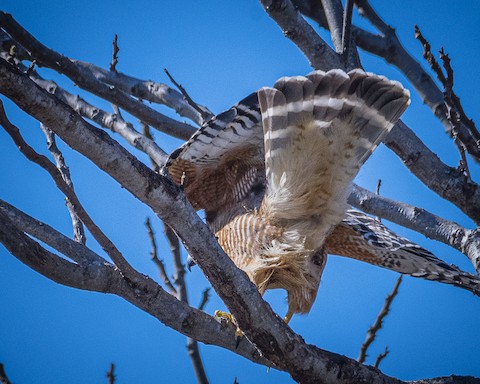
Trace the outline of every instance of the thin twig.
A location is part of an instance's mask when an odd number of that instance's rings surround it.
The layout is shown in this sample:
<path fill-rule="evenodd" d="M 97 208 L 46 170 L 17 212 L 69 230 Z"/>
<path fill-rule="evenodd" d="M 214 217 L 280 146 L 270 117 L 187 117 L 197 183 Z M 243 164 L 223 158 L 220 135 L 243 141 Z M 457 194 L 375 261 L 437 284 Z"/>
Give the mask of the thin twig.
<path fill-rule="evenodd" d="M 459 166 L 460 171 L 464 174 L 467 179 L 471 179 L 465 152 L 471 153 L 480 150 L 480 134 L 473 121 L 467 117 L 461 104 L 460 100 L 453 90 L 454 82 L 454 72 L 451 63 L 450 57 L 445 52 L 443 48 L 440 49 L 439 54 L 442 61 L 446 76 L 431 51 L 431 47 L 428 41 L 423 35 L 417 25 L 415 27 L 415 36 L 422 44 L 424 51 L 423 55 L 441 83 L 443 87 L 443 100 L 445 107 L 445 116 L 450 125 L 449 133 L 453 138 L 461 158 Z M 467 127 L 470 138 L 474 139 L 473 144 L 470 139 L 467 141 L 464 135 L 461 134 L 463 126 Z"/>
<path fill-rule="evenodd" d="M 202 293 L 202 299 L 200 304 L 198 307 L 199 310 L 204 310 L 205 307 L 210 297 L 210 287 L 207 287 Z"/>
<path fill-rule="evenodd" d="M 342 39 L 342 54 L 344 58 L 344 62 L 348 57 L 348 53 L 350 45 L 351 34 L 352 20 L 352 15 L 354 3 L 354 0 L 346 0 L 346 5 L 345 5 L 343 22 Z"/>
<path fill-rule="evenodd" d="M 168 225 L 164 224 L 164 232 L 166 236 L 170 246 L 170 250 L 173 258 L 175 270 L 174 282 L 176 286 L 178 291 L 177 298 L 181 301 L 188 302 L 188 297 L 184 277 L 185 273 L 185 268 L 181 260 L 180 247 L 179 240 L 176 234 Z"/>
<path fill-rule="evenodd" d="M 29 76 L 35 71 L 36 61 L 37 60 L 33 60 L 27 69 L 25 73 L 26 73 L 27 76 Z"/>
<path fill-rule="evenodd" d="M 64 181 L 73 191 L 74 189 L 73 183 L 71 179 L 69 169 L 65 162 L 63 155 L 56 144 L 55 135 L 48 127 L 41 123 L 40 126 L 46 137 L 47 141 L 47 146 L 55 161 L 57 168 L 61 174 Z M 66 204 L 72 220 L 74 235 L 74 240 L 82 244 L 86 244 L 86 237 L 83 225 L 74 207 L 66 197 Z"/>
<path fill-rule="evenodd" d="M 459 109 L 462 109 L 459 98 L 455 94 L 453 90 L 454 80 L 454 73 L 449 56 L 445 53 L 442 47 L 439 52 L 444 68 L 447 74 L 446 80 L 444 84 L 444 103 L 446 107 L 446 116 L 452 127 L 451 133 L 454 139 L 454 142 L 459 152 L 461 158 L 459 162 L 459 169 L 469 181 L 471 179 L 468 164 L 465 153 L 465 145 L 458 136 L 459 128 L 461 121 L 461 115 Z"/>
<path fill-rule="evenodd" d="M 141 122 L 142 128 L 142 133 L 145 138 L 153 143 L 155 143 L 153 134 L 151 132 L 149 125 L 145 123 L 143 121 Z M 149 156 L 151 164 L 151 168 L 156 172 L 160 172 L 161 167 L 166 161 L 161 164 L 158 164 L 158 163 L 155 159 L 150 156 Z"/>
<path fill-rule="evenodd" d="M 430 66 L 436 75 L 441 84 L 445 87 L 447 80 L 441 68 L 431 51 L 431 47 L 429 42 L 423 35 L 418 25 L 414 26 L 415 35 L 414 35 L 417 40 L 419 40 L 422 45 L 423 49 L 423 56 Z"/>
<path fill-rule="evenodd" d="M 11 384 L 10 380 L 9 380 L 5 371 L 4 366 L 1 362 L 0 364 L 0 384 Z"/>
<path fill-rule="evenodd" d="M 380 191 L 382 180 L 380 179 L 378 179 L 376 189 L 376 195 L 380 196 Z M 376 219 L 381 222 L 381 217 L 377 216 L 376 215 Z"/>
<path fill-rule="evenodd" d="M 185 278 L 185 266 L 182 264 L 180 252 L 180 246 L 178 237 L 174 231 L 169 226 L 165 224 L 164 227 L 165 234 L 168 240 L 173 258 L 176 271 L 174 282 L 177 288 L 177 298 L 182 301 L 188 303 L 188 299 Z M 196 378 L 198 384 L 208 384 L 206 373 L 199 349 L 198 342 L 192 338 L 187 337 L 187 352 L 191 360 Z M 209 294 L 204 292 L 203 298 Z M 201 306 L 204 300 L 202 299 Z"/>
<path fill-rule="evenodd" d="M 387 356 L 390 352 L 388 348 L 388 346 L 386 346 L 384 352 L 378 355 L 374 365 L 375 368 L 379 368 L 379 366 L 383 359 L 387 357 Z"/>
<path fill-rule="evenodd" d="M 183 86 L 176 81 L 166 68 L 164 68 L 165 73 L 166 73 L 170 80 L 179 90 L 183 95 L 187 101 L 196 111 L 200 113 L 202 117 L 204 122 L 208 121 L 214 116 L 209 110 L 204 107 L 202 107 L 195 102 L 190 96 Z"/>
<path fill-rule="evenodd" d="M 107 371 L 106 375 L 109 384 L 114 384 L 115 382 L 116 376 L 114 372 L 115 368 L 115 364 L 113 363 L 111 363 L 109 371 Z"/>
<path fill-rule="evenodd" d="M 109 69 L 113 72 L 117 72 L 116 67 L 118 63 L 118 55 L 120 48 L 119 50 L 118 43 L 118 36 L 119 35 L 115 34 L 112 45 L 113 45 L 112 60 Z"/>
<path fill-rule="evenodd" d="M 153 229 L 151 225 L 150 218 L 147 217 L 145 224 L 147 228 L 148 233 L 152 246 L 152 251 L 150 251 L 151 259 L 157 267 L 159 271 L 160 276 L 168 290 L 171 295 L 177 296 L 177 291 L 171 282 L 166 271 L 165 265 L 164 265 L 163 261 L 158 258 L 157 247 L 155 236 Z"/>
<path fill-rule="evenodd" d="M 384 319 L 388 314 L 390 310 L 390 307 L 395 297 L 397 296 L 399 287 L 402 281 L 403 276 L 400 275 L 391 293 L 387 296 L 385 300 L 384 305 L 378 315 L 373 325 L 369 329 L 365 340 L 360 349 L 360 354 L 358 358 L 358 362 L 363 364 L 367 356 L 367 351 L 369 347 L 375 339 L 378 331 L 382 328 Z"/>

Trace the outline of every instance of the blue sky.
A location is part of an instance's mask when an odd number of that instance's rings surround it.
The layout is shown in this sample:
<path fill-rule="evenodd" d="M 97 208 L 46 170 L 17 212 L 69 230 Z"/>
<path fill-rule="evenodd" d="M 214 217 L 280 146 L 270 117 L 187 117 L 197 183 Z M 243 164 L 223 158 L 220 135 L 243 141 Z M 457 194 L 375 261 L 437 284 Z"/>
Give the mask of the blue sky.
<path fill-rule="evenodd" d="M 257 1 L 114 2 L 85 0 L 81 2 L 51 1 L 4 1 L 0 4 L 44 44 L 70 57 L 108 67 L 111 56 L 111 43 L 115 33 L 119 34 L 120 58 L 118 70 L 139 78 L 168 82 L 163 70 L 165 66 L 187 89 L 193 98 L 218 113 L 261 86 L 270 85 L 280 76 L 304 74 L 311 70 L 303 56 L 267 16 Z M 106 382 L 104 376 L 111 361 L 117 365 L 118 383 L 195 382 L 185 347 L 185 338 L 123 300 L 113 296 L 81 291 L 58 285 L 32 271 L 0 247 L 0 359 L 14 383 L 65 383 Z M 404 380 L 454 374 L 480 376 L 480 365 L 476 356 L 479 342 L 480 300 L 468 292 L 453 287 L 406 277 L 384 327 L 371 349 L 369 363 L 388 345 L 391 352 L 380 368 L 386 373 Z M 294 317 L 290 325 L 309 342 L 325 349 L 356 358 L 366 333 L 395 282 L 397 274 L 358 262 L 332 256 L 328 262 L 317 300 L 309 315 Z M 418 23 L 436 51 L 443 45 L 451 57 L 456 77 L 456 90 L 470 116 L 478 121 L 480 78 L 476 76 L 480 53 L 480 3 L 473 1 L 456 2 L 421 1 L 385 2 L 371 1 L 385 20 L 394 26 L 406 48 L 417 57 L 421 58 L 421 47 L 413 37 L 413 25 Z M 156 278 L 157 271 L 149 259 L 150 246 L 144 225 L 145 217 L 151 216 L 168 269 L 172 269 L 165 242 L 161 237 L 161 226 L 151 212 L 88 161 L 61 145 L 71 170 L 77 192 L 89 212 L 136 268 Z M 0 149 L 4 160 L 0 172 L 0 197 L 70 236 L 72 226 L 62 197 L 45 172 L 23 158 L 4 132 L 0 129 Z M 387 148 L 380 147 L 361 172 L 356 182 L 372 191 L 381 177 L 383 195 L 419 206 L 470 228 L 473 224 L 451 204 L 443 202 L 419 182 Z M 236 376 L 241 383 L 290 383 L 288 374 L 258 366 L 217 347 L 200 345 L 211 383 L 232 383 Z M 447 163 L 454 166 L 458 160 L 457 152 L 440 124 L 415 94 L 403 120 Z M 2 96 L 10 119 L 37 150 L 46 153 L 45 140 L 36 122 L 25 115 Z M 393 229 L 429 249 L 440 257 L 469 271 L 474 271 L 466 258 L 452 249 L 392 224 Z M 412 87 L 398 71 L 385 65 L 382 60 L 368 55 L 361 55 L 365 69 L 402 81 L 407 88 Z M 203 289 L 209 285 L 197 267 L 187 276 L 191 301 L 198 304 Z M 269 292 L 265 297 L 281 315 L 286 312 L 285 293 Z M 157 143 L 169 152 L 182 143 L 156 132 Z M 72 92 L 82 92 L 68 80 L 48 71 L 42 71 Z M 205 309 L 211 313 L 224 307 L 215 294 Z M 88 100 L 109 110 L 108 104 L 92 98 Z M 475 177 L 480 180 L 479 166 L 471 163 Z M 101 252 L 89 236 L 89 246 Z"/>

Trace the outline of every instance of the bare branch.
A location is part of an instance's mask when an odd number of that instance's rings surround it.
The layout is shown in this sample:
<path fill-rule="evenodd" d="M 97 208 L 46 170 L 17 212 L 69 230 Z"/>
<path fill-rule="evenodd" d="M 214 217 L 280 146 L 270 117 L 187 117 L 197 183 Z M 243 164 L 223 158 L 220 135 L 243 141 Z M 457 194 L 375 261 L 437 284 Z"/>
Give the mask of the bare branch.
<path fill-rule="evenodd" d="M 354 0 L 346 0 L 346 4 L 345 7 L 343 20 L 342 39 L 342 55 L 346 58 L 348 57 L 348 53 L 350 45 L 351 34 L 352 20 L 352 14 L 353 10 Z"/>
<path fill-rule="evenodd" d="M 400 225 L 418 232 L 430 238 L 451 246 L 466 255 L 470 260 L 477 271 L 480 271 L 480 233 L 478 229 L 473 230 L 469 230 L 451 221 L 446 220 L 418 207 L 379 196 L 367 190 L 355 185 L 349 199 L 349 203 L 355 207 L 369 213 L 386 219 Z"/>
<path fill-rule="evenodd" d="M 108 262 L 88 248 L 70 239 L 57 231 L 48 225 L 33 218 L 4 201 L 0 199 L 0 209 L 14 224 L 18 229 L 47 244 L 62 254 L 79 264 L 109 264 Z"/>
<path fill-rule="evenodd" d="M 355 0 L 360 14 L 368 19 L 383 34 L 386 44 L 375 45 L 370 43 L 364 44 L 366 37 L 371 37 L 366 33 L 360 33 L 356 30 L 357 43 L 360 47 L 365 49 L 384 58 L 402 71 L 416 89 L 423 100 L 430 108 L 435 115 L 443 124 L 447 132 L 450 132 L 450 124 L 446 116 L 446 111 L 443 101 L 443 97 L 442 93 L 433 80 L 423 69 L 419 63 L 407 52 L 401 44 L 393 28 L 383 21 L 371 6 L 367 0 Z M 468 127 L 462 122 L 458 128 L 458 134 L 461 140 L 469 151 L 470 155 L 477 161 L 480 161 L 480 146 Z M 441 82 L 444 77 L 442 73 L 435 70 Z M 421 34 L 415 36 L 420 39 Z M 428 55 L 430 60 L 433 56 Z"/>
<path fill-rule="evenodd" d="M 382 328 L 384 319 L 389 313 L 391 304 L 396 296 L 397 296 L 399 287 L 402 281 L 403 275 L 400 275 L 392 291 L 385 300 L 384 305 L 378 315 L 373 325 L 369 329 L 365 340 L 361 347 L 360 352 L 358 359 L 359 363 L 364 363 L 367 356 L 367 352 L 369 347 L 375 339 L 378 331 Z"/>
<path fill-rule="evenodd" d="M 430 43 L 425 38 L 421 32 L 419 27 L 416 24 L 414 27 L 415 34 L 415 38 L 419 40 L 423 47 L 423 56 L 430 66 L 443 86 L 445 87 L 447 80 L 440 66 L 436 60 L 434 55 L 432 54 L 431 49 Z"/>
<path fill-rule="evenodd" d="M 181 259 L 180 250 L 180 245 L 179 240 L 175 232 L 164 222 L 164 231 L 170 246 L 170 250 L 172 254 L 175 268 L 175 273 L 174 282 L 178 289 L 179 290 L 177 299 L 188 303 L 188 299 L 185 281 L 185 275 L 186 271 Z"/>
<path fill-rule="evenodd" d="M 0 123 L 13 140 L 22 153 L 30 160 L 34 162 L 43 168 L 50 174 L 56 185 L 67 197 L 73 208 L 83 222 L 87 227 L 97 241 L 105 251 L 122 271 L 126 275 L 134 281 L 140 281 L 139 273 L 131 266 L 116 247 L 97 225 L 93 221 L 81 204 L 72 188 L 66 183 L 61 174 L 57 169 L 54 164 L 49 161 L 45 156 L 39 154 L 31 147 L 26 143 L 17 127 L 10 123 L 5 113 L 2 102 L 0 100 Z"/>
<path fill-rule="evenodd" d="M 370 5 L 368 0 L 355 0 L 355 4 L 357 7 L 359 14 L 367 19 L 385 36 L 386 36 L 394 32 L 393 28 L 383 21 Z"/>
<path fill-rule="evenodd" d="M 460 164 L 460 168 L 466 177 L 470 178 L 467 161 L 465 155 L 466 148 L 469 153 L 475 153 L 480 147 L 480 135 L 473 121 L 466 116 L 459 99 L 453 91 L 454 79 L 454 75 L 449 56 L 444 52 L 443 47 L 440 51 L 440 58 L 442 61 L 447 75 L 446 77 L 431 51 L 431 48 L 429 43 L 422 34 L 417 24 L 415 27 L 415 36 L 421 43 L 424 50 L 423 55 L 430 66 L 443 86 L 444 90 L 443 94 L 444 96 L 445 116 L 450 125 L 448 132 L 454 139 L 454 142 L 458 149 L 461 157 Z M 468 136 L 462 133 L 465 127 L 470 131 Z"/>
<path fill-rule="evenodd" d="M 390 351 L 389 350 L 387 345 L 384 352 L 378 355 L 374 365 L 375 368 L 379 368 L 380 363 L 386 358 Z"/>
<path fill-rule="evenodd" d="M 323 7 L 328 24 L 332 40 L 337 53 L 342 54 L 343 52 L 342 38 L 343 24 L 343 10 L 341 2 L 337 0 L 321 0 L 322 6 Z"/>
<path fill-rule="evenodd" d="M 436 378 L 419 380 L 415 381 L 410 381 L 409 384 L 480 384 L 480 379 L 470 376 L 462 376 L 452 375 L 447 377 L 440 377 Z"/>
<path fill-rule="evenodd" d="M 109 371 L 106 374 L 107 379 L 109 384 L 114 384 L 115 382 L 116 376 L 114 372 L 115 368 L 115 364 L 113 363 L 111 363 Z"/>
<path fill-rule="evenodd" d="M 175 268 L 175 284 L 178 290 L 177 298 L 183 302 L 188 303 L 188 299 L 185 278 L 185 268 L 181 260 L 179 239 L 173 230 L 166 224 L 164 224 L 164 231 L 170 245 L 170 249 L 172 254 Z M 187 351 L 192 363 L 197 381 L 200 384 L 207 384 L 208 381 L 197 341 L 191 337 L 187 337 Z M 203 310 L 203 307 L 198 309 Z"/>
<path fill-rule="evenodd" d="M 4 245 L 6 249 L 22 262 L 37 272 L 58 283 L 80 289 L 100 292 L 111 293 L 114 286 L 119 283 L 120 274 L 111 265 L 105 264 L 88 264 L 82 265 L 74 264 L 46 250 L 38 243 L 33 240 L 18 229 L 4 212 L 0 209 L 0 242 Z"/>
<path fill-rule="evenodd" d="M 376 185 L 376 190 L 375 194 L 378 196 L 380 195 L 380 191 L 382 180 L 380 179 L 378 179 L 377 186 Z M 376 219 L 381 222 L 381 218 L 378 216 L 376 216 Z"/>
<path fill-rule="evenodd" d="M 0 26 L 5 30 L 35 57 L 39 65 L 45 66 L 65 75 L 82 88 L 117 105 L 123 109 L 136 116 L 158 130 L 178 138 L 187 139 L 194 133 L 195 129 L 188 124 L 179 122 L 168 117 L 146 106 L 139 101 L 133 99 L 122 91 L 114 87 L 109 86 L 97 80 L 91 72 L 78 65 L 72 60 L 46 47 L 37 40 L 14 20 L 12 16 L 4 12 L 0 12 Z"/>
<path fill-rule="evenodd" d="M 97 80 L 118 88 L 124 92 L 140 99 L 164 105 L 176 111 L 179 115 L 187 118 L 199 125 L 203 124 L 203 119 L 200 113 L 190 105 L 182 94 L 174 89 L 169 87 L 163 83 L 159 83 L 148 80 L 141 80 L 124 74 L 120 72 L 114 72 L 108 71 L 93 64 L 79 61 L 74 61 L 77 66 L 93 74 Z M 188 136 L 183 139 L 188 139 Z M 201 108 L 207 108 L 202 106 Z"/>
<path fill-rule="evenodd" d="M 117 72 L 116 67 L 116 66 L 118 63 L 118 55 L 120 48 L 119 50 L 118 43 L 118 36 L 119 35 L 115 34 L 112 44 L 113 45 L 112 60 L 110 65 L 109 70 L 113 72 Z M 112 366 L 113 368 L 113 363 Z"/>
<path fill-rule="evenodd" d="M 466 179 L 462 172 L 455 168 L 450 167 L 440 161 L 437 155 L 425 146 L 412 130 L 405 125 L 401 120 L 393 128 L 384 140 L 385 145 L 393 151 L 403 162 L 412 173 L 429 188 L 444 199 L 453 203 L 477 224 L 480 224 L 480 189 L 478 185 L 471 180 Z"/>
<path fill-rule="evenodd" d="M 210 295 L 210 289 L 208 286 L 202 293 L 202 299 L 199 306 L 198 307 L 199 310 L 204 310 L 205 307 L 209 299 Z"/>
<path fill-rule="evenodd" d="M 183 95 L 187 101 L 194 109 L 200 113 L 203 119 L 203 123 L 207 122 L 209 120 L 214 116 L 212 112 L 209 111 L 206 107 L 202 107 L 200 106 L 195 102 L 193 100 L 182 85 L 176 82 L 169 72 L 165 67 L 164 69 L 165 73 L 166 73 L 170 80 L 180 91 Z"/>
<path fill-rule="evenodd" d="M 40 127 L 46 136 L 48 148 L 52 155 L 55 161 L 57 168 L 61 174 L 66 184 L 74 191 L 73 183 L 70 177 L 70 173 L 68 168 L 65 163 L 64 157 L 58 148 L 56 144 L 54 135 L 52 131 L 47 127 L 40 123 Z M 78 242 L 82 244 L 86 244 L 86 238 L 84 229 L 83 225 L 76 212 L 74 207 L 67 198 L 67 207 L 69 211 L 72 221 L 74 234 L 74 239 Z"/>
<path fill-rule="evenodd" d="M 340 0 L 322 0 L 321 2 L 328 25 L 331 37 L 337 53 L 341 60 L 341 68 L 348 70 L 361 67 L 359 58 L 355 43 L 354 41 L 350 39 L 351 20 L 353 8 L 353 0 L 347 3 L 348 7 L 344 11 Z"/>
<path fill-rule="evenodd" d="M 145 224 L 147 228 L 148 233 L 152 246 L 152 251 L 150 252 L 151 258 L 157 267 L 159 271 L 160 276 L 166 286 L 169 293 L 177 297 L 177 292 L 175 288 L 171 282 L 166 271 L 163 261 L 158 258 L 156 242 L 153 229 L 150 222 L 150 218 L 147 217 Z"/>
<path fill-rule="evenodd" d="M 184 305 L 179 305 L 180 302 L 151 284 L 147 284 L 145 291 L 139 291 L 136 286 L 127 285 L 125 280 L 113 267 L 87 248 L 76 242 L 72 241 L 43 223 L 39 222 L 6 203 L 0 200 L 0 233 L 2 229 L 9 238 L 5 240 L 0 234 L 0 241 L 21 261 L 43 275 L 59 283 L 82 289 L 114 293 L 122 297 L 174 329 L 185 334 L 190 335 L 207 344 L 214 344 L 230 350 L 251 360 L 258 363 L 269 365 L 267 361 L 260 357 L 254 346 L 248 343 L 243 343 L 235 350 L 234 334 L 235 330 L 221 325 L 213 318 L 200 311 Z M 47 252 L 48 258 L 39 258 L 42 252 L 23 254 L 23 247 L 7 247 L 8 241 L 15 243 L 16 238 L 11 239 L 17 232 L 17 227 L 21 230 L 35 236 L 74 260 L 80 260 L 93 259 L 92 263 L 85 266 L 84 272 L 69 276 L 70 271 L 62 268 L 62 259 L 58 258 Z M 4 216 L 16 224 L 13 231 L 4 225 Z M 35 250 L 37 246 L 30 238 L 26 237 L 29 242 L 25 248 L 28 251 Z M 90 253 L 95 257 L 81 256 Z"/>
<path fill-rule="evenodd" d="M 70 106 L 82 116 L 87 118 L 93 121 L 99 125 L 119 134 L 132 146 L 146 153 L 158 166 L 162 166 L 165 162 L 167 158 L 167 154 L 152 140 L 146 137 L 134 129 L 133 125 L 125 121 L 117 114 L 110 114 L 101 109 L 90 104 L 78 96 L 73 95 L 58 86 L 55 82 L 43 79 L 36 73 L 31 73 L 30 76 L 35 83 L 49 92 L 53 94 Z"/>
<path fill-rule="evenodd" d="M 198 384 L 208 384 L 208 380 L 202 359 L 197 341 L 190 337 L 187 337 L 187 352 L 192 362 L 192 363 L 197 381 Z"/>
<path fill-rule="evenodd" d="M 147 218 L 146 223 L 153 250 L 151 251 L 152 259 L 158 267 L 161 276 L 170 293 L 178 298 L 182 302 L 188 303 L 186 284 L 184 277 L 185 271 L 180 258 L 180 248 L 178 238 L 172 230 L 166 225 L 164 226 L 166 236 L 170 244 L 170 248 L 172 253 L 176 270 L 175 284 L 177 285 L 178 290 L 173 286 L 168 277 L 163 262 L 157 258 L 157 248 L 154 235 L 149 218 Z M 195 375 L 199 384 L 207 384 L 208 381 L 197 341 L 191 337 L 187 337 L 187 352 L 192 362 Z M 205 294 L 206 289 L 203 296 L 205 301 L 208 300 L 208 292 Z M 203 311 L 203 307 L 198 309 Z"/>
<path fill-rule="evenodd" d="M 283 32 L 293 43 L 299 47 L 309 61 L 313 68 L 326 70 L 341 67 L 340 56 L 336 54 L 302 17 L 292 4 L 290 0 L 259 0 L 267 13 L 279 26 Z"/>

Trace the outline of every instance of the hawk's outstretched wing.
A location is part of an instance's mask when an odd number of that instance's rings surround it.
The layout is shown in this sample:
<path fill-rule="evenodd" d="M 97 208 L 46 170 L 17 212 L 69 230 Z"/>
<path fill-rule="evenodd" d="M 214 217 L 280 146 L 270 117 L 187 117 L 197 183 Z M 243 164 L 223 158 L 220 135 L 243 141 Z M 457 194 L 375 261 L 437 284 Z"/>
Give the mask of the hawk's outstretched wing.
<path fill-rule="evenodd" d="M 176 183 L 184 186 L 186 194 L 193 206 L 197 209 L 204 209 L 209 214 L 214 214 L 225 207 L 229 208 L 245 198 L 255 184 L 258 178 L 263 179 L 264 160 L 263 149 L 263 133 L 261 123 L 261 117 L 258 104 L 257 93 L 253 93 L 228 110 L 216 116 L 199 129 L 187 142 L 171 154 L 166 165 L 169 174 Z"/>
<path fill-rule="evenodd" d="M 342 223 L 336 227 L 332 235 L 328 237 L 325 246 L 325 251 L 329 254 L 344 256 L 367 262 L 371 264 L 380 266 L 403 274 L 453 285 L 470 291 L 476 295 L 480 295 L 480 277 L 464 272 L 455 266 L 450 265 L 436 257 L 432 253 L 407 239 L 400 236 L 387 228 L 379 221 L 357 210 L 349 209 Z"/>

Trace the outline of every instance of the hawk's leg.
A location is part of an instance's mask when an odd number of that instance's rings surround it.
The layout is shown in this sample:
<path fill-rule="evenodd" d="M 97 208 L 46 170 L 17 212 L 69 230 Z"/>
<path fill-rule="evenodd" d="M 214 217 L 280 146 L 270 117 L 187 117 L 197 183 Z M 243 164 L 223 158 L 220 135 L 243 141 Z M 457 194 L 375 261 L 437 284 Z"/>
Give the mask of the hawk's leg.
<path fill-rule="evenodd" d="M 284 318 L 285 323 L 288 324 L 290 321 L 292 317 L 295 312 L 294 310 L 289 308 L 288 312 L 287 313 Z"/>

